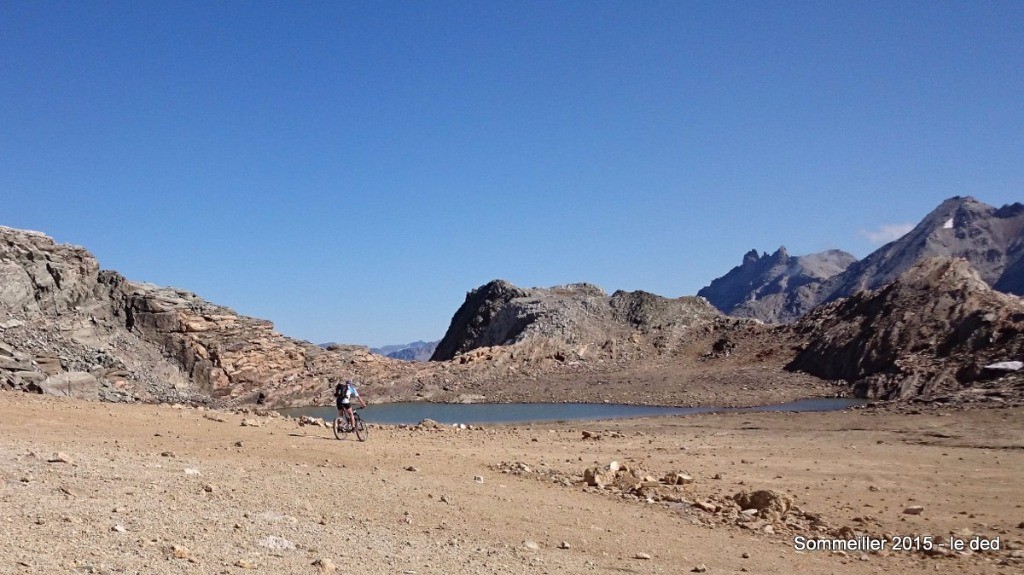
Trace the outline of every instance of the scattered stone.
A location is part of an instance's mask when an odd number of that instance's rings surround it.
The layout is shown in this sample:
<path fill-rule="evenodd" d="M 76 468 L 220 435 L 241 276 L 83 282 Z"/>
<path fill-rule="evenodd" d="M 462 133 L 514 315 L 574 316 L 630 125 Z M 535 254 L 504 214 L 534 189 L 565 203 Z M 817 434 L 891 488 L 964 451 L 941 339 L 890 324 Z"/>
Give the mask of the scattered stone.
<path fill-rule="evenodd" d="M 260 427 L 261 423 L 257 420 L 253 418 L 244 418 L 241 422 L 241 426 L 246 427 Z"/>
<path fill-rule="evenodd" d="M 292 542 L 282 537 L 271 535 L 257 541 L 257 545 L 274 551 L 295 550 L 295 544 Z"/>
<path fill-rule="evenodd" d="M 202 474 L 200 470 L 193 468 L 187 468 L 183 470 L 185 474 L 191 476 L 201 476 Z"/>
<path fill-rule="evenodd" d="M 126 528 L 123 525 L 119 524 L 115 524 L 111 529 L 111 531 L 119 533 L 123 533 L 126 532 Z"/>
<path fill-rule="evenodd" d="M 191 556 L 188 548 L 178 545 L 172 545 L 169 552 L 171 556 L 176 559 L 187 559 Z"/>
<path fill-rule="evenodd" d="M 662 479 L 662 483 L 669 485 L 681 485 L 692 484 L 694 481 L 693 477 L 682 472 L 673 472 L 668 474 Z"/>
<path fill-rule="evenodd" d="M 523 542 L 523 547 L 530 550 L 536 551 L 540 549 L 540 545 L 536 542 L 531 540 L 527 540 Z"/>
<path fill-rule="evenodd" d="M 693 572 L 698 573 L 702 573 L 707 572 L 707 567 L 703 564 L 701 564 L 696 566 L 690 571 Z"/>
<path fill-rule="evenodd" d="M 561 549 L 566 549 L 564 550 L 570 549 L 570 545 L 566 540 L 565 542 L 564 540 L 559 543 L 558 548 Z"/>
<path fill-rule="evenodd" d="M 207 484 L 203 486 L 203 488 L 204 492 L 209 493 L 213 493 L 215 490 L 215 486 L 212 484 Z"/>
<path fill-rule="evenodd" d="M 71 497 L 82 497 L 86 494 L 82 490 L 76 487 L 70 486 L 61 486 L 59 489 L 61 492 Z"/>
<path fill-rule="evenodd" d="M 484 483 L 484 477 L 482 476 L 476 475 L 478 476 L 474 476 L 474 481 L 478 483 Z"/>
<path fill-rule="evenodd" d="M 234 444 L 234 446 L 240 448 L 244 447 L 244 442 L 242 441 L 236 441 Z"/>
<path fill-rule="evenodd" d="M 715 504 L 708 502 L 698 500 L 693 503 L 693 506 L 698 508 L 709 513 L 716 513 L 721 510 L 721 507 Z"/>
<path fill-rule="evenodd" d="M 411 466 L 404 467 L 405 471 L 412 472 L 416 472 L 420 471 L 416 467 L 409 465 Z"/>
<path fill-rule="evenodd" d="M 640 552 L 635 554 L 634 558 L 641 560 L 650 560 L 653 558 L 650 554 L 642 552 Z"/>
<path fill-rule="evenodd" d="M 601 440 L 601 434 L 585 430 L 582 430 L 582 438 L 585 440 Z"/>
<path fill-rule="evenodd" d="M 176 454 L 172 451 L 165 451 L 160 454 L 162 456 L 160 457 L 176 458 Z"/>
<path fill-rule="evenodd" d="M 915 515 L 919 515 L 923 513 L 925 507 L 918 505 L 910 506 L 906 507 L 903 511 L 904 514 Z"/>
<path fill-rule="evenodd" d="M 62 463 L 73 464 L 73 461 L 70 456 L 65 453 L 61 452 L 56 452 L 52 457 L 47 460 L 50 463 Z"/>
<path fill-rule="evenodd" d="M 238 559 L 234 564 L 234 566 L 244 569 L 256 569 L 257 567 L 256 563 L 252 561 L 245 559 Z"/>
<path fill-rule="evenodd" d="M 738 493 L 733 496 L 733 500 L 737 502 L 742 509 L 756 509 L 762 517 L 776 516 L 780 517 L 788 512 L 792 506 L 792 499 L 788 496 L 782 493 L 771 490 L 759 490 L 751 493 L 745 491 Z"/>
<path fill-rule="evenodd" d="M 328 574 L 337 572 L 337 567 L 335 565 L 330 559 L 324 558 L 320 558 L 313 562 L 312 564 L 316 569 L 319 573 L 323 573 Z"/>

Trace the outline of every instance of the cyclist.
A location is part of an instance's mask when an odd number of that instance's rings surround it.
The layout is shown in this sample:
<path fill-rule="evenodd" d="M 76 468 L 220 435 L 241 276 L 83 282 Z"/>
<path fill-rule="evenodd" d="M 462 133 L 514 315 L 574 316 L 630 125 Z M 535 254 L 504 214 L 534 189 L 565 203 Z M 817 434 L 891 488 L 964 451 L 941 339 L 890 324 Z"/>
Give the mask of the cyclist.
<path fill-rule="evenodd" d="M 346 380 L 344 383 L 338 382 L 335 388 L 334 395 L 336 399 L 336 404 L 338 412 L 338 417 L 343 417 L 347 428 L 351 429 L 354 422 L 354 416 L 350 399 L 354 397 L 359 400 L 362 407 L 366 407 L 366 401 L 360 396 L 356 387 L 351 380 Z"/>

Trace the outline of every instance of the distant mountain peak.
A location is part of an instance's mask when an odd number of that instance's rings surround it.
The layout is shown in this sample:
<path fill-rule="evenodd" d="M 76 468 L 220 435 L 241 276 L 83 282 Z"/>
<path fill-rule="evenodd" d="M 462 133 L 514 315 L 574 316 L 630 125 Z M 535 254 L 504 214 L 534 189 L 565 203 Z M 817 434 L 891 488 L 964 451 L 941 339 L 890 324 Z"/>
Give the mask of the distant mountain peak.
<path fill-rule="evenodd" d="M 956 196 L 943 201 L 902 237 L 886 244 L 860 261 L 840 250 L 830 250 L 809 256 L 791 257 L 783 246 L 770 256 L 757 257 L 755 249 L 744 256 L 743 263 L 698 292 L 723 311 L 733 315 L 756 318 L 770 322 L 789 322 L 797 319 L 817 305 L 867 289 L 875 289 L 894 280 L 917 263 L 930 257 L 962 257 L 977 270 L 986 283 L 998 290 L 1019 294 L 1024 293 L 1024 205 L 1015 203 L 996 209 L 970 196 Z"/>

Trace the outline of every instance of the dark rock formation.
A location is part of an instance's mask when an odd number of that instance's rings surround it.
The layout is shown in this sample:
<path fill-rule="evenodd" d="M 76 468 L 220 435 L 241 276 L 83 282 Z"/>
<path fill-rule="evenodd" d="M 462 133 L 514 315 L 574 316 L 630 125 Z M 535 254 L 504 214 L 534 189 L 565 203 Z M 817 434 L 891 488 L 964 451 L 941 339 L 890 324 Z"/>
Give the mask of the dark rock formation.
<path fill-rule="evenodd" d="M 821 306 L 798 322 L 792 329 L 810 342 L 787 367 L 827 379 L 841 379 L 854 383 L 854 392 L 861 397 L 892 399 L 916 397 L 933 398 L 953 393 L 995 374 L 984 367 L 993 363 L 1024 358 L 1024 300 L 992 290 L 966 259 L 930 258 L 919 263 L 888 285 L 874 292 L 861 291 L 856 295 Z"/>
<path fill-rule="evenodd" d="M 503 280 L 495 280 L 469 292 L 463 305 L 457 310 L 445 335 L 437 346 L 430 361 L 445 361 L 476 347 L 499 345 L 506 343 L 519 334 L 528 322 L 525 318 L 520 319 L 507 315 L 498 317 L 506 304 L 516 298 L 528 296 L 527 292 Z"/>

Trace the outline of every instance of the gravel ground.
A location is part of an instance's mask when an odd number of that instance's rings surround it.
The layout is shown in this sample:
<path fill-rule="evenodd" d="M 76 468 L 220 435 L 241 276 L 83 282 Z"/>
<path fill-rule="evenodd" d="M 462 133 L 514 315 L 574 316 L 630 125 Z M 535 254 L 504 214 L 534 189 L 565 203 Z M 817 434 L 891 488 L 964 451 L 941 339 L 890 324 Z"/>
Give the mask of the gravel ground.
<path fill-rule="evenodd" d="M 474 429 L 374 427 L 369 441 L 335 440 L 327 429 L 280 418 L 167 406 L 105 404 L 0 392 L 0 573 L 596 573 L 743 573 L 1019 573 L 1024 566 L 1024 481 L 1024 409 L 929 411 L 913 414 L 868 410 L 810 414 L 749 413 Z M 859 553 L 797 552 L 792 545 L 796 536 L 823 536 L 809 527 L 807 516 L 855 533 L 1000 539 L 1000 551 L 942 556 L 913 552 Z M 606 469 L 614 461 L 656 476 L 683 471 L 694 483 L 656 489 L 677 495 L 678 501 L 638 497 L 616 489 L 586 486 L 585 469 Z M 728 503 L 733 493 L 761 489 L 783 493 L 799 507 L 780 521 L 748 523 L 737 511 L 704 512 L 695 503 Z M 918 515 L 904 512 L 914 505 L 924 508 Z M 247 418 L 260 426 L 241 426 Z"/>

